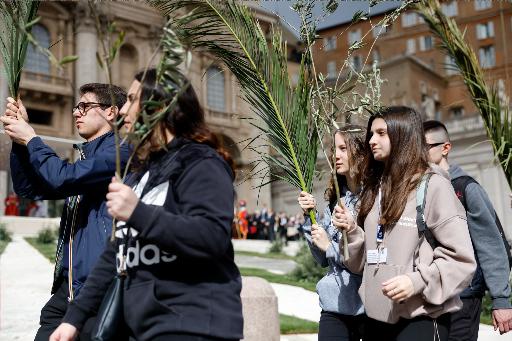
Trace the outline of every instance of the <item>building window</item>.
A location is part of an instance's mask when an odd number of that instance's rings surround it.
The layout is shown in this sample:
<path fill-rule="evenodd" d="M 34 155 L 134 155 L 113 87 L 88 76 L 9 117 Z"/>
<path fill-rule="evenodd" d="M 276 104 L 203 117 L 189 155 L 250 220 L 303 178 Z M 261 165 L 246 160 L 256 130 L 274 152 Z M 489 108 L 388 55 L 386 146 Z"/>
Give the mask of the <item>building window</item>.
<path fill-rule="evenodd" d="M 213 66 L 208 68 L 206 75 L 207 79 L 207 103 L 209 108 L 213 110 L 220 111 L 226 111 L 225 98 L 225 76 L 222 69 L 215 66 Z"/>
<path fill-rule="evenodd" d="M 128 90 L 133 80 L 133 75 L 137 72 L 138 68 L 138 55 L 137 51 L 133 45 L 127 44 L 123 44 L 119 51 L 119 85 Z"/>
<path fill-rule="evenodd" d="M 354 70 L 356 71 L 360 71 L 362 68 L 362 60 L 361 56 L 357 55 L 352 55 L 354 56 L 350 56 L 350 63 Z"/>
<path fill-rule="evenodd" d="M 432 49 L 433 45 L 433 40 L 432 36 L 423 36 L 419 38 L 420 51 L 426 51 Z"/>
<path fill-rule="evenodd" d="M 376 49 L 375 48 L 372 52 L 372 59 L 374 63 L 379 63 L 381 58 L 380 59 L 380 54 L 378 50 Z"/>
<path fill-rule="evenodd" d="M 402 14 L 402 27 L 410 27 L 416 25 L 418 20 L 418 16 L 416 13 L 412 12 L 407 12 Z"/>
<path fill-rule="evenodd" d="M 52 119 L 53 113 L 49 111 L 38 110 L 32 109 L 28 109 L 27 112 L 29 120 L 29 122 L 35 124 L 51 126 L 52 124 Z"/>
<path fill-rule="evenodd" d="M 373 38 L 376 38 L 388 32 L 388 26 L 384 27 L 383 25 L 376 25 L 372 28 L 372 32 Z"/>
<path fill-rule="evenodd" d="M 456 106 L 458 107 L 453 107 L 450 109 L 450 113 L 453 119 L 454 118 L 459 118 L 463 116 L 464 116 L 464 107 L 460 106 Z"/>
<path fill-rule="evenodd" d="M 335 36 L 331 36 L 323 39 L 324 43 L 324 47 L 325 51 L 329 51 L 334 50 L 337 48 L 337 37 Z"/>
<path fill-rule="evenodd" d="M 478 39 L 485 39 L 489 38 L 494 37 L 494 31 L 493 22 L 492 21 L 485 23 L 477 24 L 476 29 L 477 40 Z"/>
<path fill-rule="evenodd" d="M 50 73 L 50 63 L 48 57 L 39 51 L 37 49 L 33 44 L 29 44 L 27 48 L 27 52 L 25 66 L 25 70 L 32 72 L 49 75 Z M 43 26 L 39 24 L 35 24 L 32 29 L 31 34 L 41 47 L 45 48 L 49 48 L 50 44 L 50 35 L 48 30 Z"/>
<path fill-rule="evenodd" d="M 422 95 L 426 95 L 427 93 L 427 85 L 424 81 L 420 81 L 419 84 L 420 92 Z"/>
<path fill-rule="evenodd" d="M 361 41 L 361 31 L 359 28 L 358 30 L 350 31 L 348 37 L 348 42 L 350 46 L 359 41 Z"/>
<path fill-rule="evenodd" d="M 449 17 L 453 17 L 457 15 L 458 13 L 457 1 L 452 1 L 450 2 L 449 2 L 441 4 L 441 8 L 443 13 L 447 16 Z"/>
<path fill-rule="evenodd" d="M 415 39 L 408 39 L 407 42 L 406 50 L 406 54 L 414 54 L 416 50 Z"/>
<path fill-rule="evenodd" d="M 327 63 L 327 78 L 334 78 L 337 76 L 337 72 L 336 63 L 335 61 L 331 61 Z"/>
<path fill-rule="evenodd" d="M 446 75 L 450 76 L 458 73 L 458 69 L 454 59 L 450 56 L 445 56 L 445 65 Z"/>
<path fill-rule="evenodd" d="M 474 5 L 475 3 L 475 10 L 483 10 L 487 9 L 492 8 L 492 0 L 475 0 Z"/>
<path fill-rule="evenodd" d="M 479 57 L 480 65 L 484 68 L 490 68 L 495 66 L 496 64 L 495 51 L 493 44 L 489 46 L 481 47 L 479 50 Z"/>

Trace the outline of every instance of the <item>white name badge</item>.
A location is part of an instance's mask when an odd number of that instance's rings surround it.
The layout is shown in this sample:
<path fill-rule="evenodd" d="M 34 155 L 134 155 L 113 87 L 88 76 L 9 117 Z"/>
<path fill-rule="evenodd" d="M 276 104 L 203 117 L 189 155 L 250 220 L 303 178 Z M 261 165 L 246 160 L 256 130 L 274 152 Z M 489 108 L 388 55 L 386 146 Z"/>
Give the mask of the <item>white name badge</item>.
<path fill-rule="evenodd" d="M 387 261 L 387 248 L 384 248 L 380 250 L 368 250 L 367 253 L 367 263 L 369 264 L 386 263 Z"/>

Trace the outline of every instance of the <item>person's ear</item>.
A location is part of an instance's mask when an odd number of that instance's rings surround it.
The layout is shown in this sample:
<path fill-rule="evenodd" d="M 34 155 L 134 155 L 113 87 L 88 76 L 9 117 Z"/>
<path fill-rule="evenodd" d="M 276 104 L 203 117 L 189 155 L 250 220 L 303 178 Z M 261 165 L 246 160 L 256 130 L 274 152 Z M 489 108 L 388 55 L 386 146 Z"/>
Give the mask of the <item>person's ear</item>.
<path fill-rule="evenodd" d="M 112 122 L 115 121 L 116 118 L 119 112 L 119 110 L 117 106 L 110 106 L 106 111 L 106 116 L 107 120 Z"/>
<path fill-rule="evenodd" d="M 442 153 L 443 157 L 447 157 L 449 153 L 451 150 L 452 146 L 450 142 L 447 142 L 443 144 Z"/>

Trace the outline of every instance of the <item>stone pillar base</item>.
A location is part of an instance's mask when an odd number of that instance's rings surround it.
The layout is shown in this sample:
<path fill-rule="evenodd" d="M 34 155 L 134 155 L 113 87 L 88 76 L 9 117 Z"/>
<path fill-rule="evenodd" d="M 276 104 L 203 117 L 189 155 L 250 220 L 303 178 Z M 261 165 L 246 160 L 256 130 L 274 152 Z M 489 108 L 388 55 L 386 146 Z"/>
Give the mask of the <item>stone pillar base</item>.
<path fill-rule="evenodd" d="M 244 326 L 244 337 L 243 341 L 280 341 L 280 328 L 278 308 L 278 299 L 271 285 L 264 279 L 256 277 L 242 277 L 242 289 L 241 296 L 243 308 Z"/>

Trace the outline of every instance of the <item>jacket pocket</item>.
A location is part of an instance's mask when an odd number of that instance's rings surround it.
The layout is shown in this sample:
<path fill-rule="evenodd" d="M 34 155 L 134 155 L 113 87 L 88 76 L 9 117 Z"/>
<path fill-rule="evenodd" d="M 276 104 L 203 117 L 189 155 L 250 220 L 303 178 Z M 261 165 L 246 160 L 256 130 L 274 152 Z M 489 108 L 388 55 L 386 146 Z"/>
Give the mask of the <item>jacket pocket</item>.
<path fill-rule="evenodd" d="M 404 271 L 404 266 L 381 264 L 378 266 L 366 266 L 364 272 L 364 288 L 361 294 L 367 315 L 376 320 L 391 323 L 397 323 L 404 309 L 403 304 L 396 303 L 382 293 L 382 283 L 396 276 L 401 275 Z"/>
<path fill-rule="evenodd" d="M 127 325 L 129 326 L 137 340 L 149 340 L 155 335 L 164 331 L 173 331 L 180 330 L 182 322 L 181 315 L 169 306 L 155 297 L 155 285 L 154 281 L 146 281 L 148 282 L 137 283 L 126 289 L 124 299 L 124 312 Z"/>

